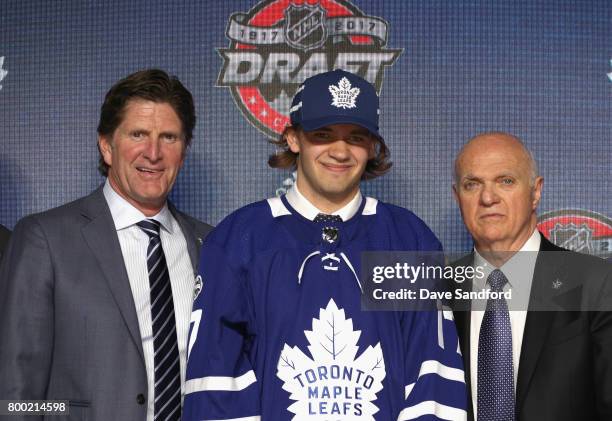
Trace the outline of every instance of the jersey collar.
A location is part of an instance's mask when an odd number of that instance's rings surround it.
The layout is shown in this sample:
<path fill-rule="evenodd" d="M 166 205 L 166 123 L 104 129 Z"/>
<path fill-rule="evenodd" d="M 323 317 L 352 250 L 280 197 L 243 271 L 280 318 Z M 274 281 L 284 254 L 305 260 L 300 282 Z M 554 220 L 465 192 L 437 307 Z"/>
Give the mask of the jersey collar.
<path fill-rule="evenodd" d="M 285 197 L 290 206 L 301 215 L 305 218 L 311 221 L 320 213 L 323 213 L 299 192 L 296 182 L 287 192 Z M 358 191 L 348 204 L 331 214 L 334 215 L 339 215 L 345 222 L 352 218 L 359 210 L 361 206 L 363 197 L 360 191 Z"/>

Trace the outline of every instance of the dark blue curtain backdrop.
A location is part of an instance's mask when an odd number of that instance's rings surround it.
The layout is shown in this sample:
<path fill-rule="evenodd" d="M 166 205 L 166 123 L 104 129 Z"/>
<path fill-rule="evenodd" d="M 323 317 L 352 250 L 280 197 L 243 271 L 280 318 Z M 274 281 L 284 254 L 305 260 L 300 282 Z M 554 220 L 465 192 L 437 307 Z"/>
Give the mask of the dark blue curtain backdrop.
<path fill-rule="evenodd" d="M 198 119 L 193 146 L 171 197 L 179 208 L 213 225 L 237 207 L 281 192 L 292 183 L 291 173 L 267 168 L 267 156 L 275 150 L 267 141 L 284 121 L 288 101 L 301 76 L 338 65 L 360 72 L 377 83 L 381 93 L 381 130 L 392 152 L 394 167 L 388 176 L 363 184 L 364 193 L 412 209 L 430 225 L 448 250 L 467 250 L 471 245 L 451 193 L 451 168 L 455 155 L 465 141 L 479 132 L 497 130 L 512 132 L 523 139 L 534 154 L 545 179 L 544 196 L 539 210 L 545 231 L 565 246 L 609 257 L 612 244 L 612 4 L 609 0 L 539 1 L 378 0 L 264 1 L 92 1 L 3 0 L 0 12 L 0 222 L 10 228 L 25 214 L 45 210 L 87 194 L 104 180 L 97 171 L 96 125 L 104 94 L 115 81 L 136 70 L 156 66 L 177 75 L 195 95 Z"/>

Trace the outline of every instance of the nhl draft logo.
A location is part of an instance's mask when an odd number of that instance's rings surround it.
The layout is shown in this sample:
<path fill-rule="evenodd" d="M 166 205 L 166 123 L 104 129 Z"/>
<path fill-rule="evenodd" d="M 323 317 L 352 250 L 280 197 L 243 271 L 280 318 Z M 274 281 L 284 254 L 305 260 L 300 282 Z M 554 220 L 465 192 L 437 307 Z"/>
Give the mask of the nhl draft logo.
<path fill-rule="evenodd" d="M 569 209 L 549 212 L 542 215 L 538 218 L 538 228 L 550 241 L 559 246 L 567 249 L 587 254 L 592 254 L 604 258 L 608 258 L 612 257 L 612 220 L 601 214 L 587 210 L 575 210 Z"/>
<path fill-rule="evenodd" d="M 291 100 L 299 86 L 307 77 L 338 68 L 360 75 L 374 85 L 379 93 L 382 86 L 385 67 L 393 65 L 403 49 L 387 49 L 388 23 L 379 17 L 368 16 L 347 0 L 290 1 L 286 0 L 264 0 L 245 13 L 237 12 L 230 17 L 225 35 L 230 41 L 229 47 L 217 49 L 223 60 L 216 86 L 229 88 L 234 100 L 244 117 L 255 127 L 271 138 L 277 138 L 289 122 L 289 111 Z M 350 98 L 340 98 L 339 104 L 350 107 Z"/>
<path fill-rule="evenodd" d="M 356 358 L 359 349 L 357 345 L 361 332 L 353 329 L 352 319 L 346 319 L 344 310 L 338 307 L 332 298 L 325 309 L 320 309 L 319 318 L 313 318 L 312 330 L 303 332 L 309 343 L 308 350 L 312 358 L 308 356 L 298 348 L 285 344 L 278 362 L 277 375 L 284 383 L 283 389 L 290 393 L 290 399 L 296 401 L 287 408 L 294 415 L 293 420 L 315 419 L 320 420 L 333 420 L 348 419 L 373 420 L 379 409 L 374 403 L 377 393 L 383 389 L 382 382 L 386 375 L 384 359 L 380 343 L 368 347 Z"/>

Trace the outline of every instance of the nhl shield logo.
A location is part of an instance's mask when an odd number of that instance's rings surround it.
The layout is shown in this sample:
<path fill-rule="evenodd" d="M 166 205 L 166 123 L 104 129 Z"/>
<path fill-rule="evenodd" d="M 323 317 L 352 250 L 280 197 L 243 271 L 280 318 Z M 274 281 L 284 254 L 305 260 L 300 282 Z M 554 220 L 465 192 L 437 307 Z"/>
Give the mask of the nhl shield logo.
<path fill-rule="evenodd" d="M 563 209 L 549 212 L 542 214 L 538 219 L 538 229 L 552 242 L 561 247 L 578 252 L 595 255 L 604 258 L 612 258 L 612 218 L 590 210 L 576 209 Z"/>
<path fill-rule="evenodd" d="M 315 49 L 321 46 L 325 43 L 327 36 L 327 32 L 325 24 L 325 12 L 319 5 L 313 6 L 306 5 L 302 6 L 291 5 L 285 12 L 285 21 L 284 32 L 287 43 L 291 46 L 298 49 L 305 50 Z"/>
<path fill-rule="evenodd" d="M 573 223 L 564 226 L 558 223 L 557 223 L 550 232 L 551 241 L 561 247 L 580 252 L 590 254 L 593 252 L 591 243 L 592 231 L 586 224 L 582 224 L 579 226 Z"/>

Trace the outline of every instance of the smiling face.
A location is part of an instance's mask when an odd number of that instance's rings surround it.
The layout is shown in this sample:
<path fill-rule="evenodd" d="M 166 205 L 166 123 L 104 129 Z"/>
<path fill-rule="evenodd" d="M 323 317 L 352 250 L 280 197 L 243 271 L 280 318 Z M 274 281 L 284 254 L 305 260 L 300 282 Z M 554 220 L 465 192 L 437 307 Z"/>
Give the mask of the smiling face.
<path fill-rule="evenodd" d="M 173 108 L 169 104 L 137 99 L 128 101 L 125 107 L 122 122 L 113 133 L 111 139 L 107 136 L 99 136 L 98 142 L 104 160 L 110 167 L 108 175 L 110 184 L 116 192 L 147 216 L 153 216 L 161 210 L 174 183 L 184 159 L 185 145 L 181 122 Z"/>
<path fill-rule="evenodd" d="M 301 193 L 315 206 L 323 212 L 332 213 L 347 204 L 357 193 L 359 189 L 359 184 L 369 159 L 373 158 L 375 153 L 375 140 L 368 130 L 353 124 L 334 124 L 314 131 L 290 130 L 287 134 L 287 142 L 291 151 L 298 154 L 297 163 L 297 186 Z"/>
<path fill-rule="evenodd" d="M 476 247 L 479 251 L 518 251 L 531 235 L 536 227 L 536 209 L 540 199 L 543 181 L 542 177 L 534 177 L 529 156 L 523 145 L 516 139 L 510 136 L 498 134 L 480 136 L 473 139 L 463 148 L 456 162 L 456 184 L 454 188 L 455 197 L 459 205 L 464 222 L 468 230 L 473 236 Z"/>

